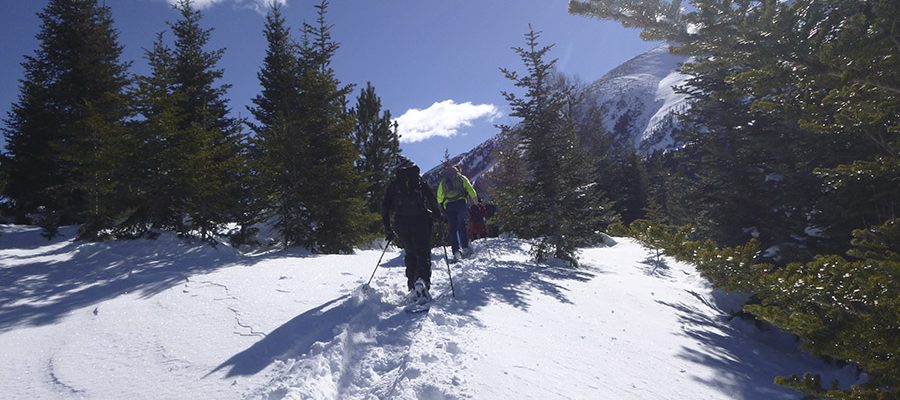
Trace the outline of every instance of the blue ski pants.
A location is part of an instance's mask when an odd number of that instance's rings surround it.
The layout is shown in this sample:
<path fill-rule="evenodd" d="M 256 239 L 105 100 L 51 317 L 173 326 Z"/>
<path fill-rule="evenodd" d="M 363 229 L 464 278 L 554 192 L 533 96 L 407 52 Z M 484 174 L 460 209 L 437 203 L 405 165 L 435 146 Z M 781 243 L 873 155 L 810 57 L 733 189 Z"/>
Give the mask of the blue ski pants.
<path fill-rule="evenodd" d="M 469 248 L 469 241 L 467 235 L 466 216 L 467 218 L 467 203 L 465 199 L 462 199 L 451 202 L 446 205 L 446 213 L 448 221 L 450 239 L 451 243 L 451 248 L 454 253 L 460 250 L 460 248 Z"/>

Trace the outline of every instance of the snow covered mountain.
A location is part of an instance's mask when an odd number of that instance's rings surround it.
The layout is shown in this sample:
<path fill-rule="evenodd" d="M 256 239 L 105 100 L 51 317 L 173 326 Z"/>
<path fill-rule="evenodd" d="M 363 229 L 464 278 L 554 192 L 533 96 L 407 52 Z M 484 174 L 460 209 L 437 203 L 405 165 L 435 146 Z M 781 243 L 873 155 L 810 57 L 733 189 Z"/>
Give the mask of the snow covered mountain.
<path fill-rule="evenodd" d="M 73 228 L 63 228 L 63 238 L 46 241 L 37 227 L 0 225 L 0 392 L 4 399 L 455 399 L 795 399 L 801 396 L 773 384 L 774 376 L 807 371 L 822 373 L 824 382 L 853 383 L 852 367 L 840 369 L 799 352 L 792 338 L 773 330 L 762 330 L 732 315 L 745 298 L 713 291 L 693 267 L 667 259 L 658 264 L 650 251 L 628 239 L 618 238 L 608 246 L 583 250 L 580 269 L 531 262 L 528 242 L 512 239 L 486 239 L 473 242 L 474 256 L 453 265 L 454 298 L 440 246 L 432 252 L 434 305 L 426 314 L 406 314 L 400 305 L 406 290 L 402 254 L 391 247 L 369 288 L 363 287 L 381 254 L 379 250 L 358 251 L 355 255 L 313 255 L 295 250 L 243 255 L 223 245 L 217 247 L 181 240 L 167 232 L 157 239 L 90 243 L 72 241 Z"/>
<path fill-rule="evenodd" d="M 672 134 L 678 127 L 677 113 L 685 110 L 688 106 L 686 95 L 674 93 L 673 86 L 684 85 L 688 77 L 677 70 L 688 58 L 669 53 L 668 46 L 664 45 L 637 56 L 610 71 L 588 87 L 588 98 L 594 99 L 602 111 L 604 128 L 613 134 L 619 146 L 633 148 L 643 155 L 675 146 Z M 492 168 L 494 162 L 492 154 L 499 140 L 495 136 L 469 151 L 452 158 L 453 163 L 460 163 L 463 172 L 480 186 L 486 186 L 484 182 L 478 183 L 479 178 Z M 438 167 L 425 174 L 433 182 L 437 182 Z"/>
<path fill-rule="evenodd" d="M 672 147 L 674 143 L 672 134 L 678 123 L 675 113 L 686 110 L 687 104 L 687 95 L 675 93 L 673 86 L 685 85 L 688 76 L 677 71 L 688 58 L 671 54 L 668 50 L 668 46 L 661 46 L 635 57 L 612 70 L 591 85 L 589 89 L 603 113 L 605 128 L 614 135 L 620 144 L 628 145 L 645 154 Z"/>
<path fill-rule="evenodd" d="M 476 191 L 481 192 L 488 184 L 485 174 L 490 171 L 494 164 L 494 153 L 499 145 L 500 137 L 500 133 L 488 139 L 469 151 L 451 158 L 449 163 L 460 165 L 462 171 L 471 181 Z M 426 180 L 436 190 L 438 181 L 440 177 L 442 166 L 438 165 L 423 174 Z"/>

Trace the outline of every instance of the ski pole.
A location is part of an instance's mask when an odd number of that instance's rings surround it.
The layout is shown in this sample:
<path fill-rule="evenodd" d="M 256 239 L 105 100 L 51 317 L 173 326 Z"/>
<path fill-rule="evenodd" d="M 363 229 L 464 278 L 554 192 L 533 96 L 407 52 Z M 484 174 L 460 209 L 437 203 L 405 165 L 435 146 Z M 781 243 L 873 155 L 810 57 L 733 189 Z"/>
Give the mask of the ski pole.
<path fill-rule="evenodd" d="M 442 239 L 442 246 L 445 257 L 445 262 L 447 266 L 448 275 L 451 287 L 451 292 L 453 297 L 455 298 L 455 291 L 453 283 L 452 278 L 448 255 L 446 248 L 446 244 Z M 442 219 L 440 226 L 441 229 L 444 230 L 444 224 Z"/>
<path fill-rule="evenodd" d="M 370 284 L 372 280 L 373 279 L 378 267 L 380 264 L 391 242 L 391 240 L 388 240 L 384 247 L 383 251 L 376 265 L 370 278 L 365 287 L 368 289 Z"/>

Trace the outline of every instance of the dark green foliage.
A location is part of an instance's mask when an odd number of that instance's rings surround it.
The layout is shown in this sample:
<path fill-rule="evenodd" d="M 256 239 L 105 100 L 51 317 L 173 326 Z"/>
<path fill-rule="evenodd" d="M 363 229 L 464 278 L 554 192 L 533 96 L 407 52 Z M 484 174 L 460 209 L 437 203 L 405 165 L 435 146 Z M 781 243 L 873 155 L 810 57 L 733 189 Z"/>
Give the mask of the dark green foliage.
<path fill-rule="evenodd" d="M 900 222 L 892 220 L 880 226 L 855 231 L 849 258 L 833 255 L 821 256 L 807 263 L 793 263 L 763 276 L 764 298 L 762 304 L 745 306 L 748 311 L 801 337 L 803 347 L 815 354 L 852 362 L 866 370 L 871 377 L 864 387 L 856 387 L 848 393 L 815 391 L 811 392 L 826 398 L 878 398 L 877 394 L 897 393 L 900 383 L 900 337 L 897 333 L 900 329 Z M 793 386 L 800 382 L 796 376 L 782 381 Z"/>
<path fill-rule="evenodd" d="M 522 154 L 524 150 L 519 137 L 517 131 L 510 128 L 504 128 L 501 132 L 498 139 L 498 146 L 495 156 L 496 164 L 491 173 L 491 177 L 495 184 L 492 189 L 491 197 L 498 207 L 496 218 L 501 232 L 516 232 L 525 226 L 528 216 L 524 208 L 516 206 L 527 199 L 525 188 L 525 181 L 527 174 L 526 166 Z"/>
<path fill-rule="evenodd" d="M 309 185 L 306 167 L 311 156 L 307 137 L 302 130 L 298 110 L 301 102 L 299 49 L 291 38 L 289 29 L 279 7 L 273 7 L 266 20 L 265 34 L 268 45 L 263 66 L 258 74 L 263 91 L 253 99 L 254 106 L 250 110 L 258 122 L 250 126 L 255 133 L 251 158 L 253 169 L 257 174 L 255 196 L 267 216 L 274 217 L 274 226 L 281 234 L 285 247 L 307 243 L 311 220 L 308 208 L 304 206 L 304 192 Z"/>
<path fill-rule="evenodd" d="M 610 197 L 616 201 L 616 209 L 621 216 L 623 222 L 628 223 L 642 217 L 647 200 L 646 189 L 646 173 L 636 153 L 632 150 L 624 150 L 617 156 L 609 156 L 602 159 L 611 161 L 604 162 L 605 166 L 598 168 L 598 177 L 608 177 L 605 183 L 601 183 L 602 187 L 610 188 Z"/>
<path fill-rule="evenodd" d="M 181 17 L 170 26 L 175 38 L 172 49 L 164 43 L 160 34 L 153 48 L 145 55 L 151 67 L 151 76 L 139 77 L 139 108 L 144 118 L 135 129 L 141 139 L 138 156 L 134 158 L 134 170 L 138 171 L 134 183 L 136 192 L 134 212 L 122 229 L 131 234 L 140 235 L 148 229 L 173 229 L 180 233 L 208 239 L 219 232 L 225 223 L 244 220 L 246 215 L 244 208 L 249 172 L 245 156 L 244 139 L 240 121 L 229 117 L 226 96 L 228 85 L 215 86 L 224 73 L 216 67 L 224 50 L 206 51 L 211 31 L 200 28 L 201 13 L 192 9 L 190 1 L 182 1 L 175 7 Z"/>
<path fill-rule="evenodd" d="M 367 83 L 367 87 L 361 91 L 357 99 L 356 107 L 350 111 L 356 121 L 356 125 L 352 133 L 354 143 L 361 156 L 356 163 L 356 170 L 363 178 L 366 191 L 366 201 L 368 210 L 373 213 L 380 213 L 381 202 L 400 153 L 399 139 L 396 123 L 392 121 L 390 111 L 382 112 L 381 100 L 377 95 L 371 83 Z M 370 232 L 382 232 L 380 220 L 376 219 L 371 226 Z"/>
<path fill-rule="evenodd" d="M 225 96 L 230 85 L 215 86 L 222 77 L 224 72 L 216 66 L 224 53 L 222 49 L 210 51 L 205 50 L 212 30 L 200 27 L 201 13 L 192 9 L 189 1 L 184 0 L 176 6 L 181 18 L 170 25 L 175 38 L 173 53 L 173 72 L 176 94 L 176 106 L 181 117 L 177 126 L 188 139 L 186 145 L 188 158 L 183 161 L 185 170 L 189 175 L 184 214 L 189 221 L 189 228 L 204 238 L 217 231 L 223 223 L 231 221 L 237 212 L 241 191 L 240 182 L 246 176 L 245 161 L 242 156 L 244 136 L 241 130 L 241 122 L 228 116 L 229 110 Z"/>
<path fill-rule="evenodd" d="M 686 144 L 662 170 L 671 174 L 660 187 L 665 196 L 664 215 L 678 223 L 694 222 L 697 235 L 714 240 L 716 244 L 695 248 L 690 259 L 715 285 L 756 294 L 762 303 L 746 307 L 750 312 L 800 336 L 803 345 L 816 354 L 854 363 L 867 370 L 869 382 L 848 390 L 824 389 L 816 377 L 779 379 L 781 383 L 817 398 L 895 398 L 899 390 L 897 378 L 897 275 L 895 218 L 900 196 L 900 28 L 900 3 L 889 0 L 710 1 L 692 0 L 692 11 L 682 14 L 678 1 L 595 0 L 569 2 L 572 13 L 617 20 L 625 25 L 642 28 L 644 37 L 678 42 L 675 51 L 695 58 L 682 69 L 693 77 L 683 90 L 692 96 L 691 109 L 681 118 L 687 126 L 680 139 Z M 757 248 L 764 248 L 774 265 L 759 264 L 748 268 Z M 855 235 L 849 258 L 833 255 L 847 251 L 851 232 Z M 737 247 L 718 250 L 720 243 Z M 738 246 L 754 236 L 751 245 Z M 727 260 L 743 260 L 736 266 Z"/>
<path fill-rule="evenodd" d="M 123 168 L 122 162 L 131 146 L 123 124 L 129 115 L 129 107 L 124 92 L 129 83 L 127 75 L 128 64 L 120 61 L 122 49 L 117 40 L 110 9 L 94 0 L 52 0 L 39 15 L 42 25 L 37 37 L 40 43 L 33 56 L 25 56 L 25 77 L 22 81 L 18 100 L 6 120 L 7 152 L 3 164 L 4 173 L 8 180 L 4 192 L 12 201 L 17 223 L 29 222 L 26 215 L 37 212 L 44 214 L 39 219 L 48 237 L 56 234 L 55 224 L 83 223 L 79 238 L 96 239 L 100 231 L 111 226 L 121 211 L 125 189 L 118 178 Z"/>
<path fill-rule="evenodd" d="M 137 110 L 144 119 L 135 123 L 132 129 L 138 139 L 135 154 L 141 155 L 131 159 L 130 165 L 133 172 L 134 195 L 132 213 L 120 228 L 123 235 L 139 236 L 149 229 L 164 229 L 183 230 L 181 212 L 185 209 L 184 198 L 190 186 L 189 173 L 180 161 L 189 157 L 185 134 L 178 127 L 183 114 L 178 108 L 180 92 L 176 92 L 174 70 L 174 54 L 166 45 L 160 32 L 152 48 L 144 53 L 150 68 L 150 75 L 136 77 L 138 87 L 134 94 Z"/>
<path fill-rule="evenodd" d="M 578 99 L 574 97 L 571 85 L 553 73 L 554 60 L 548 62 L 544 59 L 552 46 L 542 47 L 538 44 L 539 34 L 532 30 L 526 36 L 527 44 L 526 48 L 513 48 L 525 64 L 527 74 L 520 76 L 516 71 L 501 69 L 505 76 L 526 93 L 521 97 L 508 92 L 503 92 L 513 111 L 512 116 L 522 118 L 515 128 L 503 127 L 507 137 L 501 147 L 497 202 L 500 209 L 499 217 L 504 228 L 526 238 L 539 239 L 533 250 L 537 260 L 555 257 L 576 265 L 575 252 L 577 246 L 590 242 L 609 221 L 600 220 L 612 216 L 604 211 L 611 209 L 611 204 L 603 197 L 602 188 L 590 181 L 591 164 L 579 139 L 577 113 Z"/>
<path fill-rule="evenodd" d="M 346 109 L 346 99 L 353 87 L 340 83 L 330 65 L 338 46 L 331 38 L 330 28 L 325 19 L 328 3 L 317 4 L 318 16 L 316 25 L 303 24 L 303 40 L 299 46 L 293 41 L 279 7 L 274 7 L 268 16 L 265 31 L 268 47 L 264 64 L 258 75 L 263 90 L 253 101 L 255 106 L 250 109 L 258 123 L 250 125 L 256 134 L 250 154 L 255 189 L 256 207 L 264 210 L 263 216 L 272 217 L 285 246 L 303 246 L 322 253 L 348 253 L 364 237 L 366 228 L 377 217 L 367 210 L 364 198 L 365 189 L 358 169 L 359 151 L 351 139 L 356 123 L 355 115 Z"/>
<path fill-rule="evenodd" d="M 349 253 L 362 237 L 370 219 L 365 206 L 363 181 L 353 166 L 360 156 L 350 137 L 356 122 L 346 107 L 346 98 L 352 91 L 352 86 L 340 84 L 331 65 L 331 61 L 339 45 L 332 40 L 329 26 L 325 19 L 328 3 L 324 1 L 317 5 L 318 17 L 316 25 L 304 24 L 304 39 L 300 51 L 300 85 L 301 93 L 299 111 L 303 118 L 300 122 L 300 129 L 306 137 L 309 147 L 307 163 L 304 172 L 310 179 L 304 194 L 303 205 L 309 210 L 311 231 L 305 245 L 322 253 Z"/>
<path fill-rule="evenodd" d="M 690 220 L 698 230 L 724 244 L 737 244 L 749 239 L 749 232 L 756 232 L 763 246 L 781 245 L 780 262 L 808 259 L 815 253 L 845 251 L 848 237 L 853 228 L 874 224 L 894 216 L 900 199 L 898 149 L 900 67 L 896 20 L 898 4 L 890 1 L 861 2 L 857 1 L 794 2 L 748 1 L 730 3 L 695 1 L 696 10 L 682 16 L 675 3 L 621 1 L 572 1 L 570 11 L 623 21 L 626 25 L 643 27 L 646 35 L 682 43 L 675 51 L 696 57 L 683 69 L 694 77 L 684 90 L 691 94 L 694 102 L 684 118 L 690 128 L 680 137 L 686 144 L 678 167 L 688 178 L 683 208 L 694 208 L 703 218 Z M 661 23 L 649 20 L 650 15 L 665 15 Z M 821 234 L 808 235 L 809 226 L 817 227 Z"/>

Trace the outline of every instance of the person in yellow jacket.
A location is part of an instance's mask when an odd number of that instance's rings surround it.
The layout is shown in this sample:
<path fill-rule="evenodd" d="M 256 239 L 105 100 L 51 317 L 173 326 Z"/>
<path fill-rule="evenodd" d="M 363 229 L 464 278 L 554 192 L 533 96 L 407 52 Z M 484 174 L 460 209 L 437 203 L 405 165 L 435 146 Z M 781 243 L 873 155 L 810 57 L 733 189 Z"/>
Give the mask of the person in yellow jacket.
<path fill-rule="evenodd" d="M 460 256 L 469 256 L 472 252 L 469 246 L 469 241 L 467 236 L 466 219 L 469 199 L 477 199 L 477 194 L 469 180 L 461 172 L 458 166 L 447 164 L 444 168 L 437 190 L 437 201 L 447 217 L 452 250 L 454 260 L 458 260 Z"/>

